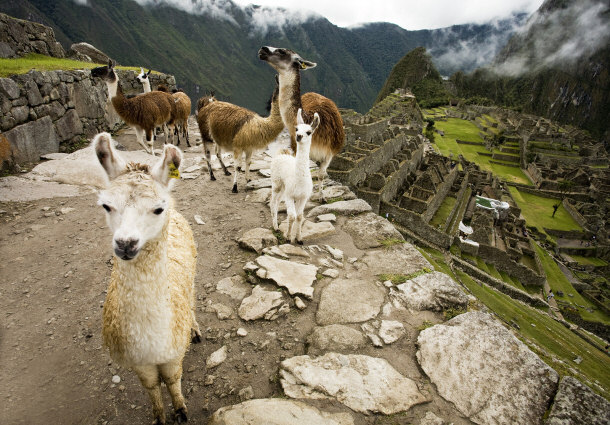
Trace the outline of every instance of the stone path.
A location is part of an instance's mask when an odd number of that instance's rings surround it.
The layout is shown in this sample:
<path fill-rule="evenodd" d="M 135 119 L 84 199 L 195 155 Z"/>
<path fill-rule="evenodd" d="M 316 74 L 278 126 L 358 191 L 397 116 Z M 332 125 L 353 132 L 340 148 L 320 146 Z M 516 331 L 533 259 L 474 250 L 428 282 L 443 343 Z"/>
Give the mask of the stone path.
<path fill-rule="evenodd" d="M 231 256 L 212 264 L 202 246 L 214 229 L 222 234 L 225 217 L 199 216 L 202 226 L 189 216 L 192 226 L 213 227 L 205 234 L 196 231 L 201 268 L 215 270 L 208 281 L 198 283 L 197 315 L 205 337 L 204 345 L 192 347 L 185 360 L 185 385 L 191 423 L 244 425 L 249 424 L 401 424 L 540 423 L 558 388 L 558 374 L 544 363 L 489 313 L 448 276 L 439 272 L 383 218 L 371 213 L 371 207 L 344 186 L 328 181 L 325 198 L 332 196 L 336 202 L 323 205 L 313 201 L 308 205 L 303 247 L 284 244 L 280 234 L 271 231 L 268 207 L 268 170 L 271 158 L 268 151 L 254 156 L 261 179 L 249 183 L 243 202 L 231 217 L 247 215 L 253 226 L 231 236 Z M 83 171 L 90 167 L 91 153 L 85 151 L 73 156 L 48 162 L 28 177 L 74 185 L 77 174 L 65 170 L 71 163 Z M 187 187 L 209 183 L 199 148 L 187 149 L 185 167 L 190 177 L 179 183 Z M 230 184 L 223 179 L 216 183 L 219 198 L 229 196 Z M 406 282 L 396 285 L 381 275 L 404 275 Z M 443 312 L 449 309 L 468 312 L 446 321 Z M 87 186 L 98 185 L 99 179 L 92 173 Z M 74 196 L 91 189 L 79 185 Z M 609 414 L 606 406 L 596 416 Z M 145 154 L 130 152 L 135 159 Z"/>

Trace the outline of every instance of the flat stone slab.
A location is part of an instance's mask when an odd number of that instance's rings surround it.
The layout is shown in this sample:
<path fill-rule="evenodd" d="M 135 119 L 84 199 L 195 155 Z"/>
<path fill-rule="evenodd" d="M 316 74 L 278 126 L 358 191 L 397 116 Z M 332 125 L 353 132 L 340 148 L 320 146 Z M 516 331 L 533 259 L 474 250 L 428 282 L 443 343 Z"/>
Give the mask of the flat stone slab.
<path fill-rule="evenodd" d="M 544 425 L 566 425 L 577 424 L 606 425 L 610 424 L 610 403 L 604 398 L 594 393 L 590 388 L 571 376 L 565 376 L 561 381 L 549 416 Z"/>
<path fill-rule="evenodd" d="M 250 250 L 254 251 L 260 254 L 262 252 L 263 248 L 275 245 L 277 245 L 277 239 L 271 230 L 266 228 L 257 228 L 246 231 L 238 241 L 240 247 Z"/>
<path fill-rule="evenodd" d="M 481 312 L 469 312 L 458 316 L 446 322 L 421 331 L 418 338 L 419 350 L 416 355 L 421 366 L 442 397 L 453 403 L 460 412 L 474 422 L 480 424 L 539 424 L 556 391 L 559 376 L 523 343 L 489 314 Z"/>
<path fill-rule="evenodd" d="M 262 179 L 252 180 L 246 184 L 246 190 L 255 190 L 263 188 L 271 188 L 271 179 L 269 178 L 264 178 Z"/>
<path fill-rule="evenodd" d="M 307 241 L 327 236 L 335 233 L 336 231 L 334 226 L 329 222 L 321 222 L 315 223 L 308 220 L 304 220 L 303 225 L 301 231 L 301 241 Z M 289 236 L 287 233 L 288 227 L 287 220 L 284 220 L 279 226 L 280 230 L 288 240 Z"/>
<path fill-rule="evenodd" d="M 323 198 L 326 199 L 341 198 L 345 201 L 356 199 L 356 195 L 346 186 L 337 185 L 339 186 L 332 186 L 323 188 Z M 312 200 L 317 201 L 321 200 L 320 192 L 318 190 L 314 190 L 314 192 L 311 197 Z"/>
<path fill-rule="evenodd" d="M 270 320 L 285 302 L 282 293 L 269 286 L 258 285 L 253 288 L 252 293 L 249 297 L 243 299 L 238 311 L 239 316 L 244 320 L 255 320 L 263 318 Z"/>
<path fill-rule="evenodd" d="M 372 210 L 371 206 L 365 201 L 361 199 L 353 199 L 355 200 L 344 201 L 340 201 L 328 204 L 318 206 L 309 211 L 306 217 L 315 217 L 323 214 L 332 213 L 343 215 L 359 214 L 364 212 L 368 212 Z"/>
<path fill-rule="evenodd" d="M 366 337 L 359 331 L 348 326 L 337 324 L 333 324 L 327 326 L 315 327 L 312 333 L 308 338 L 309 343 L 311 347 L 327 351 L 339 351 L 356 350 L 367 345 Z"/>
<path fill-rule="evenodd" d="M 218 409 L 211 417 L 207 425 L 254 425 L 258 424 L 271 425 L 354 425 L 353 419 L 349 413 L 327 413 L 305 403 L 298 401 L 275 398 L 268 399 L 256 399 Z"/>
<path fill-rule="evenodd" d="M 391 344 L 403 337 L 406 333 L 404 326 L 401 322 L 397 321 L 387 320 L 382 320 L 380 325 L 379 332 L 379 336 L 385 344 Z"/>
<path fill-rule="evenodd" d="M 56 182 L 46 181 L 37 181 L 25 178 L 12 176 L 8 176 L 0 179 L 0 201 L 7 202 L 23 202 L 56 197 L 74 197 L 94 193 L 94 189 L 70 184 L 61 184 Z"/>
<path fill-rule="evenodd" d="M 324 214 L 317 216 L 317 220 L 320 222 L 328 221 L 329 222 L 335 222 L 337 218 L 335 214 L 329 213 L 328 214 Z"/>
<path fill-rule="evenodd" d="M 401 375 L 384 359 L 352 354 L 328 353 L 321 357 L 313 358 L 308 355 L 293 357 L 282 362 L 280 372 L 282 388 L 287 396 L 300 399 L 335 399 L 357 412 L 368 413 L 379 412 L 387 415 L 409 410 L 412 406 L 429 400 L 419 391 L 414 381 Z"/>
<path fill-rule="evenodd" d="M 397 286 L 395 291 L 391 289 L 391 295 L 401 301 L 406 307 L 420 311 L 424 310 L 441 311 L 451 308 L 466 309 L 468 302 L 468 298 L 466 294 L 456 282 L 446 273 L 436 272 L 426 273 L 409 280 L 404 283 Z"/>
<path fill-rule="evenodd" d="M 253 191 L 253 192 L 248 194 L 245 199 L 246 201 L 260 203 L 268 203 L 271 197 L 271 189 L 269 188 L 261 188 L 263 189 L 258 189 Z"/>
<path fill-rule="evenodd" d="M 357 248 L 364 249 L 373 248 L 382 246 L 381 241 L 392 239 L 404 241 L 404 239 L 400 232 L 386 219 L 372 212 L 370 212 L 350 218 L 343 224 L 342 229 L 348 233 L 352 238 Z"/>
<path fill-rule="evenodd" d="M 227 295 L 232 299 L 240 301 L 248 295 L 249 295 L 251 291 L 251 287 L 245 280 L 242 276 L 238 275 L 233 275 L 235 276 L 225 278 L 219 281 L 216 286 L 216 290 L 221 293 Z"/>
<path fill-rule="evenodd" d="M 266 270 L 265 278 L 272 280 L 279 286 L 286 288 L 291 295 L 303 295 L 310 299 L 313 297 L 313 283 L 316 279 L 317 267 L 313 265 L 307 265 L 285 260 L 275 258 L 267 255 L 259 256 L 255 261 L 260 267 Z"/>
<path fill-rule="evenodd" d="M 393 246 L 387 249 L 386 248 L 368 251 L 361 259 L 361 262 L 367 265 L 370 272 L 376 275 L 383 274 L 398 274 L 409 275 L 425 268 L 432 270 L 432 266 L 414 246 L 408 243 L 401 243 Z"/>
<path fill-rule="evenodd" d="M 302 257 L 309 258 L 310 258 L 310 254 L 302 248 L 291 244 L 283 244 L 278 246 L 278 249 L 284 253 L 285 255 Z"/>
<path fill-rule="evenodd" d="M 374 283 L 369 281 L 353 279 L 336 279 L 325 287 L 321 295 L 320 301 L 316 315 L 317 324 L 324 325 L 346 323 L 360 323 L 376 317 L 379 313 L 385 297 L 385 291 Z"/>

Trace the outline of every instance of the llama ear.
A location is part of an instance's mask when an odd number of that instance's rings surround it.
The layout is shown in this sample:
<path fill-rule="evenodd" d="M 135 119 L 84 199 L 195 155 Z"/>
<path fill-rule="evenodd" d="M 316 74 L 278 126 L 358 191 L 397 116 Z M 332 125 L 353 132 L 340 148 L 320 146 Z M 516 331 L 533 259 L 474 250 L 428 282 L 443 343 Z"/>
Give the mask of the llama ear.
<path fill-rule="evenodd" d="M 112 139 L 110 133 L 103 132 L 94 137 L 92 144 L 99 162 L 107 174 L 109 179 L 112 180 L 122 173 L 126 167 L 124 160 L 119 156 L 117 151 L 114 148 Z"/>
<path fill-rule="evenodd" d="M 150 68 L 149 70 L 146 74 L 147 76 L 151 74 L 152 70 Z"/>
<path fill-rule="evenodd" d="M 114 68 L 115 64 L 112 60 L 113 59 L 109 59 L 108 66 L 109 70 L 110 69 Z"/>
<path fill-rule="evenodd" d="M 312 62 L 299 58 L 298 60 L 300 67 L 301 70 L 305 70 L 311 68 L 313 68 L 317 66 L 317 63 Z"/>
<path fill-rule="evenodd" d="M 142 67 L 140 68 L 141 70 L 140 74 L 145 74 L 144 70 Z"/>
<path fill-rule="evenodd" d="M 320 118 L 317 112 L 314 115 L 314 117 L 312 122 L 310 125 L 312 129 L 312 133 L 315 132 L 316 128 L 319 126 L 320 122 Z"/>
<path fill-rule="evenodd" d="M 279 75 L 277 74 L 276 73 L 275 78 L 276 84 L 279 84 Z"/>
<path fill-rule="evenodd" d="M 299 108 L 297 114 L 297 125 L 305 124 L 302 116 L 302 110 L 303 109 Z"/>
<path fill-rule="evenodd" d="M 179 168 L 182 161 L 183 155 L 180 149 L 170 144 L 166 144 L 164 147 L 164 151 L 162 157 L 153 168 L 151 172 L 152 177 L 163 186 L 170 187 L 173 179 L 179 179 L 180 177 Z"/>

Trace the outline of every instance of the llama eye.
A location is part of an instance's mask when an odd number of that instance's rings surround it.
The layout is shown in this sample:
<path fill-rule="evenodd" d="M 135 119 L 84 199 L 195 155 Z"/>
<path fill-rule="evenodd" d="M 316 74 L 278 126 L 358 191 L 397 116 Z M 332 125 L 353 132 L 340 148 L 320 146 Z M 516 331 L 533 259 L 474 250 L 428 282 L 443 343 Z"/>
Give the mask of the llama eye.
<path fill-rule="evenodd" d="M 311 135 L 311 131 L 307 131 L 307 135 Z"/>
<path fill-rule="evenodd" d="M 106 204 L 102 204 L 102 206 L 107 212 L 111 212 L 111 207 Z"/>
<path fill-rule="evenodd" d="M 162 208 L 155 208 L 157 209 L 153 210 L 153 213 L 157 215 L 159 215 L 165 210 Z"/>

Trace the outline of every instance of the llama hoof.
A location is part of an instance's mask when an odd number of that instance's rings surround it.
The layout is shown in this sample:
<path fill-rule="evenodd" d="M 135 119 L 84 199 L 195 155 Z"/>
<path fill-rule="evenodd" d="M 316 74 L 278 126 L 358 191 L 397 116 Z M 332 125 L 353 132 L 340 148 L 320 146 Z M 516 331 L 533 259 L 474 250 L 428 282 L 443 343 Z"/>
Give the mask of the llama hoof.
<path fill-rule="evenodd" d="M 193 335 L 191 341 L 191 342 L 195 344 L 201 343 L 202 341 L 201 335 L 195 331 L 194 333 L 193 331 Z"/>
<path fill-rule="evenodd" d="M 303 241 L 301 240 L 297 240 L 296 243 L 300 245 L 303 245 Z"/>
<path fill-rule="evenodd" d="M 231 171 L 230 173 L 227 169 L 226 171 L 225 169 L 224 174 L 227 176 L 231 175 Z"/>
<path fill-rule="evenodd" d="M 165 420 L 161 417 L 156 417 L 153 422 L 152 424 L 155 425 L 165 425 Z"/>
<path fill-rule="evenodd" d="M 216 181 L 216 179 L 214 175 L 211 175 L 210 178 L 211 181 Z"/>
<path fill-rule="evenodd" d="M 253 180 L 251 179 L 247 179 L 247 183 L 251 182 Z"/>
<path fill-rule="evenodd" d="M 234 193 L 238 193 L 237 185 L 235 184 L 232 189 L 233 194 Z"/>
<path fill-rule="evenodd" d="M 187 412 L 185 407 L 184 407 L 175 411 L 174 419 L 175 423 L 179 424 L 188 422 Z"/>

